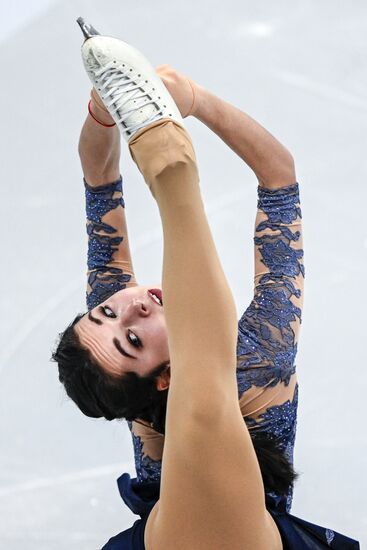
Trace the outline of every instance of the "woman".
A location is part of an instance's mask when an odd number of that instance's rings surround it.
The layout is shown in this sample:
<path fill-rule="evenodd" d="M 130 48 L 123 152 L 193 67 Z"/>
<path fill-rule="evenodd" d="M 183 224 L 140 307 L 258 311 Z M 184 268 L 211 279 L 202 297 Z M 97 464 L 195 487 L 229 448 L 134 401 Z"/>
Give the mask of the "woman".
<path fill-rule="evenodd" d="M 88 314 L 78 316 L 64 334 L 54 358 L 59 362 L 60 379 L 71 396 L 85 414 L 109 418 L 124 417 L 131 421 L 138 468 L 138 483 L 123 475 L 119 483 L 124 500 L 143 517 L 131 529 L 112 539 L 105 548 L 246 548 L 359 547 L 354 541 L 289 515 L 293 474 L 291 465 L 295 431 L 297 388 L 294 365 L 303 296 L 301 213 L 292 157 L 280 144 L 253 120 L 165 66 L 159 72 L 176 100 L 177 107 L 148 62 L 136 50 L 116 40 L 101 37 L 81 23 L 88 39 L 82 49 L 88 74 L 104 103 L 93 91 L 88 118 L 81 134 L 80 153 L 86 182 L 89 246 Z M 259 179 L 259 198 L 255 242 L 255 298 L 240 320 L 238 335 L 233 298 L 220 265 L 201 200 L 195 154 L 181 117 L 193 114 L 213 130 L 247 162 Z M 136 286 L 131 268 L 119 175 L 119 138 L 113 120 L 127 139 L 131 153 L 158 204 L 164 232 L 163 301 L 160 289 Z M 160 500 L 158 495 L 161 467 Z"/>

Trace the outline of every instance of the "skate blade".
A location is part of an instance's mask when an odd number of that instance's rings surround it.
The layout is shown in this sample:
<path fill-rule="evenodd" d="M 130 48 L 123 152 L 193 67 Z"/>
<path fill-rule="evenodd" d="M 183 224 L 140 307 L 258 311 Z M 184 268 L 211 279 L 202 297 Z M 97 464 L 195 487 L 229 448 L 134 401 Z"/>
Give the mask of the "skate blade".
<path fill-rule="evenodd" d="M 86 40 L 94 36 L 97 36 L 101 34 L 91 25 L 85 22 L 85 21 L 82 17 L 78 17 L 77 22 L 79 25 L 81 29 Z"/>

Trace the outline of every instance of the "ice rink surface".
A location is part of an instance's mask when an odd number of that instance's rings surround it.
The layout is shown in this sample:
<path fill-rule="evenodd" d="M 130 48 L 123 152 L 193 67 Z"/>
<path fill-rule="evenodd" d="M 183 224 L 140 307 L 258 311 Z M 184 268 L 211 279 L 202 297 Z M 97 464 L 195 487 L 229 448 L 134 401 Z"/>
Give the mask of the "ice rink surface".
<path fill-rule="evenodd" d="M 99 550 L 110 536 L 132 525 L 134 518 L 119 498 L 115 479 L 125 471 L 134 472 L 130 435 L 124 422 L 94 421 L 83 416 L 65 396 L 57 378 L 56 365 L 48 361 L 57 336 L 79 311 L 84 311 L 86 252 L 83 182 L 77 154 L 79 132 L 86 113 L 90 86 L 80 59 L 81 34 L 74 20 L 81 14 L 103 33 L 120 37 L 140 48 L 154 64 L 168 63 L 258 119 L 290 149 L 296 160 L 303 214 L 306 281 L 303 323 L 297 358 L 300 398 L 295 464 L 301 475 L 295 490 L 293 514 L 360 539 L 362 548 L 367 543 L 366 476 L 366 388 L 367 178 L 366 147 L 367 107 L 366 37 L 367 3 L 361 0 L 348 3 L 331 0 L 236 1 L 134 2 L 88 0 L 47 4 L 21 28 L 8 34 L 0 43 L 1 91 L 1 276 L 0 419 L 0 548 L 8 550 Z M 209 221 L 241 315 L 251 300 L 253 277 L 253 236 L 257 183 L 252 173 L 218 138 L 196 120 L 186 121 L 196 148 Z M 127 219 L 136 275 L 141 285 L 161 281 L 162 239 L 158 210 L 124 146 L 121 168 L 123 174 Z"/>

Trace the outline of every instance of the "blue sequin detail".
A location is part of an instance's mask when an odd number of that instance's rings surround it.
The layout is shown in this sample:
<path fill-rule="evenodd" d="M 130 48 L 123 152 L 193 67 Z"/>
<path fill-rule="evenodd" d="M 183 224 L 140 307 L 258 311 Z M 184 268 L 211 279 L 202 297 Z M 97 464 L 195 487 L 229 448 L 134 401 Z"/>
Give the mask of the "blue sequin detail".
<path fill-rule="evenodd" d="M 269 269 L 274 276 L 288 276 L 292 277 L 296 276 L 301 272 L 305 277 L 304 266 L 298 262 L 303 256 L 303 251 L 292 249 L 291 242 L 299 240 L 300 234 L 299 230 L 294 233 L 289 228 L 279 224 L 292 224 L 298 217 L 302 220 L 302 213 L 299 204 L 300 200 L 299 195 L 299 188 L 298 183 L 284 188 L 272 191 L 264 188 L 258 187 L 258 208 L 267 214 L 267 220 L 260 223 L 256 228 L 257 233 L 266 229 L 270 229 L 281 234 L 266 234 L 259 237 L 255 235 L 254 240 L 255 244 L 259 246 L 263 257 L 262 261 Z"/>
<path fill-rule="evenodd" d="M 125 288 L 127 283 L 131 278 L 130 274 L 124 273 L 122 269 L 107 266 L 123 240 L 123 237 L 115 236 L 117 229 L 103 222 L 102 218 L 110 211 L 120 206 L 125 207 L 122 192 L 122 178 L 114 183 L 96 187 L 91 187 L 85 181 L 85 186 L 88 242 L 88 267 L 91 271 L 88 278 L 88 283 L 92 290 L 87 296 L 87 306 L 89 311 L 118 291 Z M 115 192 L 120 192 L 121 196 L 113 198 Z"/>
<path fill-rule="evenodd" d="M 292 303 L 291 299 L 292 295 L 299 296 L 299 292 L 290 281 L 279 281 L 269 274 L 262 277 L 257 287 L 255 297 L 239 321 L 239 328 L 237 346 L 237 378 L 239 398 L 252 386 L 262 387 L 266 385 L 273 386 L 280 382 L 288 384 L 291 376 L 295 371 L 294 361 L 297 351 L 297 345 L 294 341 L 294 332 L 289 324 L 298 318 L 301 323 L 301 310 Z M 274 281 L 270 285 L 268 281 Z"/>
<path fill-rule="evenodd" d="M 132 422 L 128 421 L 128 425 L 130 430 L 132 434 L 133 446 L 134 447 L 135 465 L 137 474 L 137 478 L 138 482 L 151 481 L 160 481 L 161 473 L 161 461 L 152 459 L 148 456 L 144 456 L 143 451 L 143 444 L 140 437 L 132 433 Z"/>
<path fill-rule="evenodd" d="M 295 220 L 298 215 L 302 219 L 301 208 L 297 205 L 300 203 L 299 192 L 299 184 L 297 183 L 278 189 L 272 190 L 258 186 L 257 190 L 258 198 L 258 209 L 263 210 L 268 216 L 269 220 L 275 223 L 283 223 L 288 224 Z"/>
<path fill-rule="evenodd" d="M 267 235 L 255 239 L 256 244 L 261 245 L 261 251 L 263 258 L 263 263 L 269 267 L 270 267 L 274 275 L 283 276 L 297 276 L 304 266 L 298 264 L 297 260 L 303 256 L 303 250 L 293 250 L 289 245 L 278 239 L 274 242 L 272 242 L 276 237 Z M 270 243 L 266 241 L 271 239 Z"/>

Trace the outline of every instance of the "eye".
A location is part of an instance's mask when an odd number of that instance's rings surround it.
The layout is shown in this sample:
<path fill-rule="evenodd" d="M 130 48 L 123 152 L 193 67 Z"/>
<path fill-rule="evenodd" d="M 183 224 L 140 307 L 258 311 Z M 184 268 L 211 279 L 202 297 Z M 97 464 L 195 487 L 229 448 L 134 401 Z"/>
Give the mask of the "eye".
<path fill-rule="evenodd" d="M 116 316 L 115 314 L 109 306 L 101 306 L 103 313 L 106 317 L 112 318 L 116 318 Z"/>
<path fill-rule="evenodd" d="M 142 347 L 142 343 L 140 339 L 131 331 L 129 329 L 128 333 L 127 338 L 130 343 L 135 347 L 138 348 Z"/>

